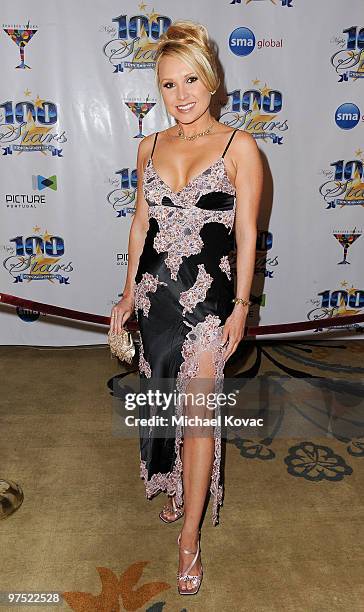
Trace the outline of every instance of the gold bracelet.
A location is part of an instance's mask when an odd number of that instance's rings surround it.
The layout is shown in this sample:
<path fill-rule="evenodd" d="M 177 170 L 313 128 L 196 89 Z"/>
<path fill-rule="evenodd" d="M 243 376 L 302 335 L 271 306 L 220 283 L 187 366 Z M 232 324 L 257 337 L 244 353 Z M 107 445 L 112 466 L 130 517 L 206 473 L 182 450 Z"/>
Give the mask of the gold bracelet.
<path fill-rule="evenodd" d="M 232 299 L 232 302 L 236 304 L 240 303 L 241 304 L 245 306 L 249 306 L 253 303 L 251 301 L 246 298 L 238 298 L 236 297 Z"/>

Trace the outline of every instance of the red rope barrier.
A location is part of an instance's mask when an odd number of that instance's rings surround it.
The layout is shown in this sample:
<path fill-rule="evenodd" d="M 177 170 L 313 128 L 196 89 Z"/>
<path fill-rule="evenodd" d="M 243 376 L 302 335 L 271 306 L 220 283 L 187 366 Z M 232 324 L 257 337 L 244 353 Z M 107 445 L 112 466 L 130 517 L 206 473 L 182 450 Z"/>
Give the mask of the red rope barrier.
<path fill-rule="evenodd" d="M 356 315 L 348 315 L 328 317 L 312 321 L 304 321 L 280 324 L 256 326 L 247 327 L 245 331 L 247 336 L 267 335 L 304 331 L 312 329 L 325 328 L 334 326 L 337 327 L 361 323 L 364 323 L 364 314 L 358 314 Z M 0 302 L 6 304 L 17 306 L 57 316 L 104 325 L 110 327 L 110 317 L 106 316 L 89 313 L 34 301 L 3 293 L 0 293 Z M 138 330 L 138 324 L 136 320 L 128 320 L 124 327 L 130 331 L 134 331 Z"/>

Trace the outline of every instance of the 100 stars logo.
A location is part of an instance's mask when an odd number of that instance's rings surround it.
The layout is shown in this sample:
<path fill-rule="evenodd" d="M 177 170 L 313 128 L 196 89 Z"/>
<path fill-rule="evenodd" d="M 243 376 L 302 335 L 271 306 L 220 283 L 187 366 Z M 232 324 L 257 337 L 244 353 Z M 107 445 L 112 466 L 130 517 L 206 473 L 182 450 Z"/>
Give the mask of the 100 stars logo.
<path fill-rule="evenodd" d="M 322 169 L 321 172 L 326 178 L 325 182 L 320 185 L 319 192 L 327 205 L 326 210 L 332 210 L 338 207 L 339 209 L 349 206 L 364 206 L 364 151 L 359 148 L 355 151 L 353 158 L 343 159 L 338 159 L 330 163 L 330 168 Z"/>
<path fill-rule="evenodd" d="M 46 229 L 42 234 L 40 226 L 35 226 L 31 235 L 27 236 L 19 235 L 12 238 L 8 241 L 12 244 L 12 254 L 6 258 L 3 262 L 4 267 L 14 279 L 14 283 L 37 281 L 48 281 L 52 283 L 56 281 L 63 285 L 68 285 L 70 277 L 62 274 L 62 272 L 69 274 L 73 269 L 72 261 L 66 262 L 61 261 L 65 254 L 65 243 L 62 236 L 51 234 Z"/>
<path fill-rule="evenodd" d="M 120 15 L 112 19 L 113 25 L 101 26 L 99 31 L 106 32 L 112 39 L 103 46 L 103 52 L 109 62 L 113 67 L 113 73 L 123 73 L 126 68 L 130 71 L 137 69 L 154 69 L 155 64 L 154 60 L 156 45 L 160 37 L 167 29 L 172 21 L 168 16 L 157 13 L 154 9 L 149 13 L 146 12 L 147 5 L 142 2 L 138 6 L 140 14 L 129 17 L 125 14 Z"/>
<path fill-rule="evenodd" d="M 258 79 L 252 80 L 252 87 L 244 90 L 238 89 L 228 92 L 228 102 L 222 107 L 222 111 L 220 117 L 221 122 L 232 127 L 238 128 L 242 128 L 251 134 L 257 139 L 274 144 L 283 145 L 283 133 L 288 131 L 287 119 L 282 116 L 284 106 L 283 93 L 263 83 Z"/>
<path fill-rule="evenodd" d="M 27 89 L 24 93 L 25 99 L 18 101 L 8 100 L 0 104 L 0 140 L 3 152 L 3 157 L 11 155 L 15 152 L 19 153 L 39 152 L 45 155 L 49 153 L 56 157 L 62 157 L 63 149 L 58 146 L 68 141 L 64 130 L 58 130 L 56 126 L 58 119 L 58 108 L 56 103 L 49 100 L 41 99 L 38 94 L 34 100 L 30 99 L 31 92 Z"/>
<path fill-rule="evenodd" d="M 331 42 L 339 49 L 331 56 L 331 64 L 335 71 L 339 76 L 338 82 L 344 83 L 350 81 L 356 81 L 364 78 L 364 27 L 353 26 L 343 29 L 341 34 L 335 35 L 331 38 Z"/>

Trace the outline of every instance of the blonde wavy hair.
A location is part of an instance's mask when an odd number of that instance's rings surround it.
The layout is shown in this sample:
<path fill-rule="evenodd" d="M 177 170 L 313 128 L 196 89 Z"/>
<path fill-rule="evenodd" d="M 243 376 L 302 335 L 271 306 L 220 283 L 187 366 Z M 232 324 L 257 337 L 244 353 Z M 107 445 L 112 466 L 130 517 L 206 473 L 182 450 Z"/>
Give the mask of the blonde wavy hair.
<path fill-rule="evenodd" d="M 162 57 L 167 56 L 176 57 L 182 61 L 197 73 L 205 87 L 211 92 L 215 92 L 218 88 L 220 84 L 217 68 L 216 55 L 211 45 L 208 32 L 204 25 L 188 20 L 179 20 L 173 22 L 161 36 L 156 46 L 155 65 L 155 71 L 156 83 L 160 94 L 161 92 L 161 87 L 159 79 L 159 63 Z"/>

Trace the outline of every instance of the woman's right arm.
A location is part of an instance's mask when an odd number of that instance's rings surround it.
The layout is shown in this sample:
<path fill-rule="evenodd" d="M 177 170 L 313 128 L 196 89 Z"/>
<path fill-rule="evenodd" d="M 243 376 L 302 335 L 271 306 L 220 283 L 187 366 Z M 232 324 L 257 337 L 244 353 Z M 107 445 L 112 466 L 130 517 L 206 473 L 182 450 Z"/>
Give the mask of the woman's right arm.
<path fill-rule="evenodd" d="M 120 333 L 124 324 L 134 311 L 135 278 L 149 225 L 148 214 L 148 204 L 144 197 L 143 188 L 142 189 L 145 163 L 151 152 L 151 145 L 154 135 L 152 134 L 140 141 L 137 156 L 137 183 L 135 212 L 130 228 L 128 244 L 128 259 L 127 274 L 121 300 L 112 308 L 111 317 L 110 330 L 115 333 Z"/>

